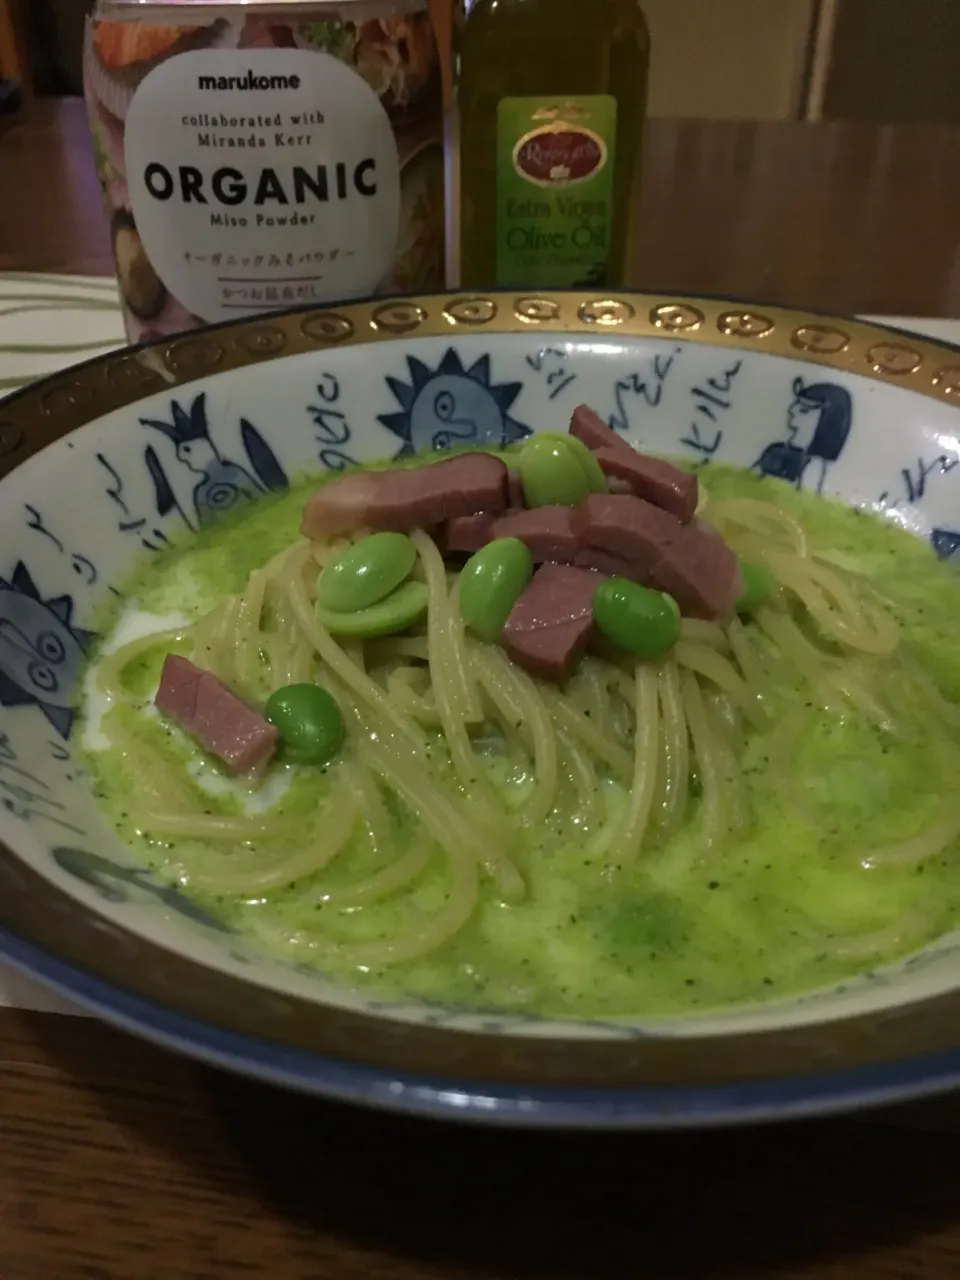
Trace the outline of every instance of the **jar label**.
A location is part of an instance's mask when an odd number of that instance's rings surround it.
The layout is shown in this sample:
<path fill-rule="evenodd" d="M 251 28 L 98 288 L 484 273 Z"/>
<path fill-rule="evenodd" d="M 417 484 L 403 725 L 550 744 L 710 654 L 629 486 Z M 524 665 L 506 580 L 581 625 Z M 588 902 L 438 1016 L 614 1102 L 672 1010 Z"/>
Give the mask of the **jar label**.
<path fill-rule="evenodd" d="M 443 285 L 444 183 L 441 86 L 437 49 L 426 0 L 386 1 L 377 17 L 366 4 L 356 19 L 342 20 L 323 4 L 297 6 L 297 13 L 247 13 L 242 5 L 221 16 L 197 18 L 192 24 L 97 20 L 88 21 L 84 46 L 84 79 L 97 167 L 109 216 L 128 335 L 132 341 L 156 338 L 211 322 L 296 306 L 385 293 L 432 291 Z"/>
<path fill-rule="evenodd" d="M 133 217 L 146 253 L 158 275 L 186 308 L 208 322 L 236 317 L 237 313 L 280 306 L 283 286 L 292 286 L 294 300 L 312 302 L 371 293 L 390 266 L 396 246 L 400 203 L 400 174 L 394 130 L 377 96 L 361 77 L 339 60 L 322 53 L 280 49 L 248 51 L 217 50 L 190 52 L 161 64 L 146 76 L 133 100 L 127 120 L 125 156 Z"/>
<path fill-rule="evenodd" d="M 504 286 L 568 287 L 601 285 L 606 282 L 611 245 L 617 100 L 608 94 L 557 97 L 509 97 L 499 101 L 497 120 L 497 221 L 496 284 Z"/>

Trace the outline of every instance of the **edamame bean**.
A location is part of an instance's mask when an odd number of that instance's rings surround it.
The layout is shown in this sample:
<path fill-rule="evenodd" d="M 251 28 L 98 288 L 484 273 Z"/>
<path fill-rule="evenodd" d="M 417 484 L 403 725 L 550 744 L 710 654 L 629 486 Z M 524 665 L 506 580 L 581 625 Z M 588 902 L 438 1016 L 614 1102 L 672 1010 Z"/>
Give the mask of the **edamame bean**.
<path fill-rule="evenodd" d="M 645 657 L 652 657 L 667 651 L 677 643 L 680 633 L 680 610 L 671 596 L 646 588 L 622 577 L 611 577 L 599 586 L 593 599 L 593 617 L 600 632 L 618 648 Z"/>
<path fill-rule="evenodd" d="M 367 639 L 396 633 L 405 630 L 425 614 L 428 607 L 428 590 L 423 582 L 408 579 L 383 599 L 366 608 L 351 612 L 340 612 L 323 608 L 318 604 L 316 611 L 317 621 L 332 634 Z"/>
<path fill-rule="evenodd" d="M 743 590 L 735 605 L 738 614 L 750 615 L 756 612 L 774 593 L 777 587 L 776 579 L 772 572 L 764 565 L 746 561 L 740 561 L 740 570 L 744 585 Z"/>
<path fill-rule="evenodd" d="M 281 737 L 284 755 L 294 762 L 304 764 L 324 764 L 340 751 L 345 735 L 344 721 L 338 705 L 330 693 L 317 685 L 302 683 L 284 687 L 274 692 L 266 703 L 265 718 L 276 727 Z"/>
<path fill-rule="evenodd" d="M 533 437 L 526 441 L 517 455 L 516 469 L 520 477 L 526 504 L 530 507 L 549 505 L 575 505 L 596 490 L 596 471 L 602 473 L 596 460 L 587 448 L 571 437 L 552 433 L 545 433 Z M 589 454 L 589 461 L 584 459 L 583 453 Z M 580 445 L 583 452 L 577 449 L 575 445 Z"/>
<path fill-rule="evenodd" d="M 335 560 L 325 566 L 319 575 L 317 587 L 317 601 L 322 608 L 338 612 L 354 612 L 365 609 L 384 599 L 409 577 L 416 559 L 416 549 L 408 536 L 395 532 L 381 532 L 366 536 L 348 548 Z"/>
<path fill-rule="evenodd" d="M 592 450 L 580 440 L 573 436 L 568 435 L 563 437 L 579 461 L 592 492 L 603 493 L 609 492 L 607 478 Z"/>
<path fill-rule="evenodd" d="M 533 572 L 532 556 L 525 544 L 516 538 L 498 538 L 490 542 L 468 560 L 461 573 L 459 584 L 459 603 L 461 615 L 465 623 L 480 639 L 490 643 L 496 642 L 515 603 L 529 582 Z"/>

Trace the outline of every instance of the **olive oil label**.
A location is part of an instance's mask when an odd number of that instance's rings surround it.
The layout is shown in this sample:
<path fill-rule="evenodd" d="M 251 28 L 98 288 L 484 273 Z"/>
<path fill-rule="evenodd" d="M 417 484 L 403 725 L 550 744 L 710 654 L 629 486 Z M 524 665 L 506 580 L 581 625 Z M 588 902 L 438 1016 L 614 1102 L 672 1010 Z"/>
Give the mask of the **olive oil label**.
<path fill-rule="evenodd" d="M 497 223 L 496 284 L 506 286 L 571 287 L 605 284 L 610 256 L 617 100 L 608 94 L 556 97 L 508 97 L 498 103 L 497 134 Z"/>

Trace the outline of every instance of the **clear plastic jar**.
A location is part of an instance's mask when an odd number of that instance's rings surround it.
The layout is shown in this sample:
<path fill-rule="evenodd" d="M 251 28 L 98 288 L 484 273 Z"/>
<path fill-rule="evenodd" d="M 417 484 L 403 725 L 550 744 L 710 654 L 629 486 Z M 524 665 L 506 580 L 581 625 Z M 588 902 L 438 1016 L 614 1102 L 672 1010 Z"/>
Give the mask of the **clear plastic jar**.
<path fill-rule="evenodd" d="M 97 167 L 104 193 L 129 339 L 139 341 L 253 313 L 377 294 L 427 291 L 442 287 L 444 278 L 444 169 L 441 71 L 428 0 L 268 0 L 233 4 L 203 0 L 100 0 L 86 30 L 83 71 Z"/>

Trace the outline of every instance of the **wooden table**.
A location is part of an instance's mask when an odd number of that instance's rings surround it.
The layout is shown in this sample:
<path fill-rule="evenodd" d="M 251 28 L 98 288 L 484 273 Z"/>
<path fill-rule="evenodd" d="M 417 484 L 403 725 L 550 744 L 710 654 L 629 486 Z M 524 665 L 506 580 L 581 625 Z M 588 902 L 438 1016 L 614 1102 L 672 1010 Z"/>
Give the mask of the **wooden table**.
<path fill-rule="evenodd" d="M 644 197 L 640 217 L 640 288 L 719 295 L 844 312 L 960 317 L 960 130 L 833 125 L 674 122 L 660 121 L 650 124 L 645 147 Z M 110 274 L 113 270 L 80 101 L 39 102 L 24 116 L 0 123 L 0 270 L 71 271 Z"/>
<path fill-rule="evenodd" d="M 0 1278 L 6 1280 L 208 1280 L 213 1277 L 294 1280 L 727 1280 L 893 1280 L 960 1277 L 960 1170 L 954 1137 L 891 1126 L 888 1117 L 711 1135 L 606 1137 L 514 1134 L 437 1127 L 307 1101 L 217 1074 L 82 1019 L 0 1010 Z M 960 316 L 960 132 L 830 126 L 665 123 L 650 126 L 641 227 L 646 285 L 852 311 Z M 0 269 L 109 272 L 110 263 L 80 104 L 41 105 L 0 133 Z"/>

